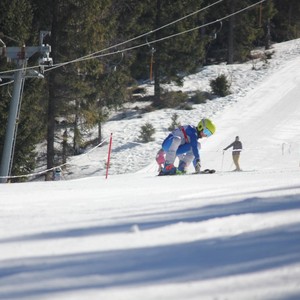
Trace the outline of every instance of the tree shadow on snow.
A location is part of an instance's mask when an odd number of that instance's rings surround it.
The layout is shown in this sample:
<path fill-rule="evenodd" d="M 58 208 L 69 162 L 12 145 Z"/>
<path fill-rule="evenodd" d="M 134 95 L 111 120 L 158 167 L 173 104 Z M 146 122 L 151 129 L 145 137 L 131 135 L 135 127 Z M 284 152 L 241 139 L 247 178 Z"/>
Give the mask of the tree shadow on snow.
<path fill-rule="evenodd" d="M 0 275 L 1 282 L 0 299 L 21 299 L 53 294 L 55 299 L 55 293 L 82 290 L 97 289 L 168 283 L 182 283 L 191 281 L 215 279 L 227 276 L 231 276 L 263 271 L 299 263 L 300 259 L 300 223 L 230 237 L 216 238 L 185 243 L 153 247 L 148 247 L 133 249 L 119 250 L 52 256 L 43 256 L 2 261 Z M 23 283 L 17 289 L 13 289 L 14 277 L 17 281 L 20 275 Z"/>
<path fill-rule="evenodd" d="M 166 226 L 180 222 L 201 222 L 216 218 L 221 218 L 246 214 L 265 213 L 289 210 L 296 209 L 300 209 L 300 195 L 292 195 L 290 196 L 284 196 L 264 198 L 254 197 L 246 199 L 242 201 L 223 204 L 211 205 L 202 207 L 198 207 L 181 210 L 165 211 L 161 212 L 136 214 L 132 215 L 128 214 L 119 220 L 114 219 L 117 224 L 111 225 L 105 225 L 93 226 L 85 228 L 81 227 L 56 231 L 43 232 L 37 234 L 25 235 L 0 239 L 0 243 L 23 242 L 28 242 L 37 240 L 54 239 L 78 237 L 83 237 L 96 235 L 131 232 L 133 225 L 138 225 L 140 230 L 146 230 Z M 136 222 L 139 217 L 142 221 L 145 217 L 148 221 Z M 134 219 L 133 222 L 129 220 Z"/>
<path fill-rule="evenodd" d="M 55 299 L 55 293 L 82 290 L 97 289 L 165 283 L 175 283 L 213 279 L 268 270 L 281 267 L 286 267 L 300 262 L 300 222 L 284 226 L 227 237 L 221 237 L 178 244 L 131 249 L 48 256 L 41 256 L 26 258 L 4 260 L 0 261 L 0 299 L 17 299 L 37 297 L 44 295 L 53 295 Z M 141 230 L 159 227 L 180 222 L 201 222 L 216 218 L 220 218 L 235 215 L 262 213 L 300 209 L 300 199 L 299 195 L 284 196 L 264 198 L 252 197 L 239 202 L 198 207 L 177 211 L 165 211 L 161 213 L 140 214 L 141 219 L 150 220 L 137 224 Z M 0 240 L 0 243 L 39 241 L 72 237 L 80 238 L 86 236 L 128 232 L 136 222 L 130 222 L 131 218 L 137 219 L 137 215 L 128 215 L 121 219 L 119 224 L 111 226 L 97 226 L 86 228 L 78 228 L 16 237 Z M 22 284 L 13 289 L 15 283 L 19 281 L 22 277 Z M 293 296 L 287 299 L 293 300 Z"/>

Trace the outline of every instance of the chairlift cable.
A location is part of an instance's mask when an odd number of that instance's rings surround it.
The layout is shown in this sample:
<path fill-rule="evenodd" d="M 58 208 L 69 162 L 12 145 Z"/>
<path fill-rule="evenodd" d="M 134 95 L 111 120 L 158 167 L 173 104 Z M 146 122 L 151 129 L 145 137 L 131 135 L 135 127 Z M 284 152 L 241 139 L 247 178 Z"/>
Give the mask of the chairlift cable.
<path fill-rule="evenodd" d="M 268 0 L 261 0 L 255 3 L 240 10 L 230 14 L 226 16 L 196 27 L 190 29 L 185 31 L 168 36 L 149 42 L 127 48 L 113 52 L 96 55 L 97 54 L 125 44 L 137 39 L 166 27 L 184 19 L 194 14 L 204 10 L 220 2 L 225 0 L 220 0 L 200 10 L 163 26 L 154 30 L 152 30 L 146 33 L 118 44 L 107 48 L 76 59 L 67 62 L 56 64 L 44 71 L 47 72 L 57 68 L 73 63 L 88 60 L 107 56 L 114 55 L 121 52 L 125 52 L 136 49 L 141 47 L 159 42 L 187 33 L 191 32 L 198 29 L 206 27 L 219 22 L 222 24 L 222 21 L 247 10 Z M 1 71 L 0 74 L 12 72 L 20 70 L 21 69 L 15 69 L 13 70 L 5 71 Z M 40 66 L 34 66 L 26 68 L 29 69 L 37 68 Z"/>

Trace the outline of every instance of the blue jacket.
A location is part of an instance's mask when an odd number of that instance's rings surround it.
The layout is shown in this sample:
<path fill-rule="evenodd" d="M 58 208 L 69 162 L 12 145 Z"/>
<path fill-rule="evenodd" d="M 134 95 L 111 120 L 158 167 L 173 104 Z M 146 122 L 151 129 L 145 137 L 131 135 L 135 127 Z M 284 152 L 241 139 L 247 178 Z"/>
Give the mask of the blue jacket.
<path fill-rule="evenodd" d="M 199 160 L 200 159 L 200 155 L 198 145 L 198 137 L 199 139 L 197 128 L 191 125 L 185 125 L 178 128 L 177 128 L 171 133 L 169 135 L 164 141 L 162 145 L 162 148 L 167 152 L 172 143 L 173 137 L 176 136 L 180 136 L 182 140 L 181 144 L 178 148 L 176 154 L 177 155 L 183 154 L 191 150 L 192 149 L 195 160 Z M 184 131 L 186 135 L 186 138 L 183 132 Z M 181 129 L 183 128 L 184 130 Z"/>

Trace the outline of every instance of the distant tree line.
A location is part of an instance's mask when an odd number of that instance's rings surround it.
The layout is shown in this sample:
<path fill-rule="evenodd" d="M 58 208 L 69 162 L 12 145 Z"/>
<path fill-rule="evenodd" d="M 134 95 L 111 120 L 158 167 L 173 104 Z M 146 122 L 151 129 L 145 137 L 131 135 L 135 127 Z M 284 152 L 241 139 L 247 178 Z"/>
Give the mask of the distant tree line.
<path fill-rule="evenodd" d="M 153 80 L 154 84 L 153 106 L 159 106 L 162 91 L 161 84 L 172 81 L 182 84 L 183 76 L 195 72 L 200 66 L 223 61 L 230 63 L 246 61 L 251 50 L 257 47 L 269 47 L 272 42 L 280 42 L 300 37 L 300 0 L 268 0 L 250 9 L 225 19 L 222 19 L 256 2 L 252 0 L 226 0 L 196 14 L 191 14 L 218 1 L 216 0 L 47 0 L 0 0 L 0 39 L 8 46 L 38 46 L 40 30 L 52 31 L 48 41 L 52 48 L 51 56 L 55 64 L 66 63 L 85 56 L 87 59 L 67 64 L 44 73 L 45 80 L 26 79 L 23 96 L 12 169 L 14 175 L 30 173 L 36 166 L 35 146 L 45 140 L 48 148 L 45 154 L 48 169 L 60 163 L 63 155 L 55 146 L 67 132 L 72 139 L 67 150 L 67 155 L 76 154 L 82 145 L 82 133 L 98 125 L 99 134 L 98 141 L 102 138 L 101 127 L 111 109 L 117 108 L 130 99 L 130 87 L 136 85 L 139 80 Z M 2 153 L 8 112 L 12 91 L 12 84 L 3 85 L 8 79 L 2 79 L 0 90 L 0 156 Z M 0 72 L 15 68 L 14 64 L 0 55 Z M 28 60 L 29 67 L 37 64 L 37 56 Z M 93 53 L 98 53 L 93 57 L 89 57 Z M 181 18 L 181 22 L 173 22 Z M 198 29 L 190 31 L 193 27 Z"/>

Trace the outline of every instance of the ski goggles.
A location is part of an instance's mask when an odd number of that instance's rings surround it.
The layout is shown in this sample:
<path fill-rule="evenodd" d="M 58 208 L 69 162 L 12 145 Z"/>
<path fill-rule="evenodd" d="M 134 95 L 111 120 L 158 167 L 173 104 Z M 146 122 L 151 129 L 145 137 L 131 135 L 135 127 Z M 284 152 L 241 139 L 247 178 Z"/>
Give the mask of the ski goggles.
<path fill-rule="evenodd" d="M 212 132 L 206 128 L 203 130 L 203 134 L 207 137 L 211 136 L 212 134 Z"/>

